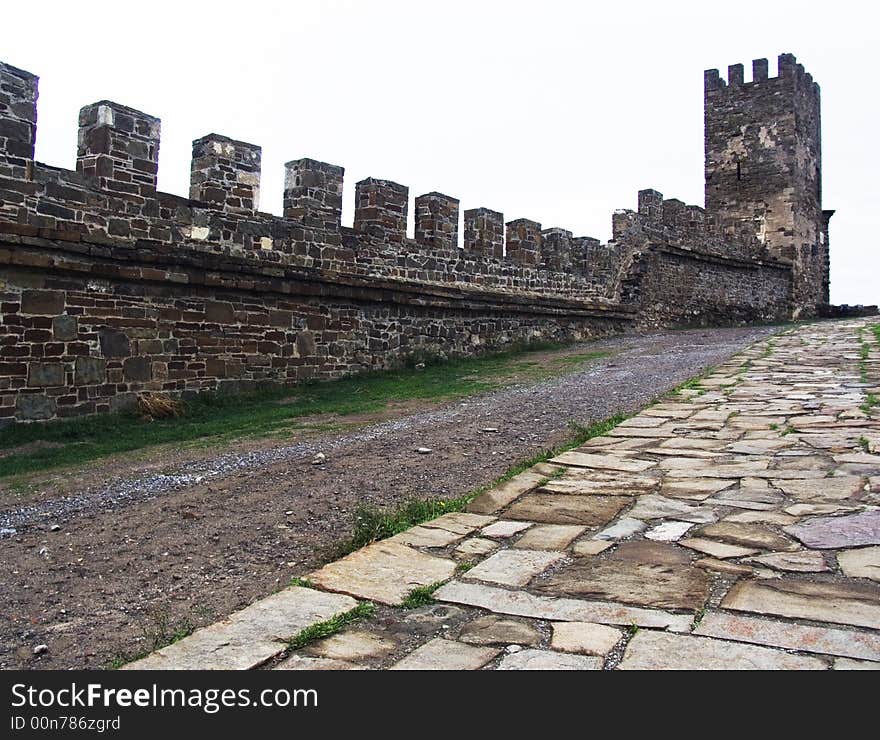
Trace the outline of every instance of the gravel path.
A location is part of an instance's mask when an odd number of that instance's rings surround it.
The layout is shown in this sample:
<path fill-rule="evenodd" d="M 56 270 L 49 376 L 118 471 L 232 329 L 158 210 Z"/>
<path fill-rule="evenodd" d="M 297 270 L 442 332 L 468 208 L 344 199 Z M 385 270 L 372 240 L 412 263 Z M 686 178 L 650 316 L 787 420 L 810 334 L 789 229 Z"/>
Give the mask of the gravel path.
<path fill-rule="evenodd" d="M 625 411 L 637 410 L 663 392 L 775 331 L 767 328 L 680 331 L 609 339 L 589 344 L 589 350 L 611 350 L 614 355 L 573 373 L 530 385 L 515 386 L 382 422 L 349 434 L 322 437 L 291 445 L 242 445 L 242 449 L 181 461 L 179 470 L 167 472 L 173 458 L 97 466 L 86 476 L 55 476 L 35 503 L 0 512 L 0 526 L 9 532 L 0 542 L 0 557 L 10 572 L 0 585 L 0 667 L 101 668 L 119 654 L 131 655 L 150 646 L 150 639 L 183 624 L 201 625 L 230 613 L 327 560 L 333 545 L 351 531 L 351 513 L 358 502 L 385 504 L 413 497 L 454 497 L 493 479 L 513 463 L 570 436 L 570 422 L 585 424 Z M 310 463 L 319 450 L 328 458 L 323 466 Z M 47 644 L 50 650 L 35 659 L 33 647 Z M 431 454 L 417 454 L 418 447 L 431 448 Z"/>

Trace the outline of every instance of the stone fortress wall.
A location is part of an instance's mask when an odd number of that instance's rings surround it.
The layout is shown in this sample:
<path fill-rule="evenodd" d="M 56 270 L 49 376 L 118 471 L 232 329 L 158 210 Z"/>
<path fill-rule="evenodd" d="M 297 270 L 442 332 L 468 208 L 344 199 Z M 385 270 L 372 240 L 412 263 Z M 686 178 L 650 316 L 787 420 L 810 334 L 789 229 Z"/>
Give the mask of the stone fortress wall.
<path fill-rule="evenodd" d="M 459 200 L 436 192 L 415 197 L 415 238 L 407 238 L 408 188 L 371 177 L 356 184 L 354 228 L 340 225 L 344 168 L 306 158 L 287 162 L 282 217 L 259 211 L 261 147 L 213 134 L 194 140 L 189 198 L 156 191 L 160 119 L 106 100 L 85 107 L 80 112 L 76 171 L 36 163 L 37 77 L 0 62 L 0 421 L 31 421 L 113 410 L 127 405 L 141 391 L 179 393 L 318 379 L 395 366 L 408 356 L 463 356 L 534 340 L 578 340 L 643 327 L 784 319 L 817 313 L 827 298 L 827 230 L 809 231 L 808 195 L 796 188 L 780 213 L 768 205 L 762 222 L 733 210 L 715 185 L 706 210 L 645 190 L 639 193 L 638 210 L 614 213 L 612 241 L 606 243 L 522 218 L 505 223 L 502 213 L 486 208 L 465 209 L 459 240 Z M 788 193 L 788 180 L 811 182 L 794 171 L 802 158 L 796 121 L 790 137 L 777 122 L 773 141 L 783 150 L 773 174 Z M 783 223 L 789 213 L 794 237 L 767 239 L 768 227 Z M 707 110 L 727 86 L 707 73 Z M 824 234 L 825 252 L 794 243 L 814 233 Z M 733 147 L 737 153 L 767 143 L 761 131 Z M 710 142 L 724 138 L 720 128 L 707 124 L 707 172 Z M 754 116 L 789 114 L 783 103 L 768 112 L 756 103 Z M 784 76 L 752 82 L 790 89 Z M 737 103 L 743 121 L 749 116 L 748 97 Z M 756 118 L 750 126 L 772 126 L 774 122 Z M 804 85 L 796 70 L 790 85 Z"/>

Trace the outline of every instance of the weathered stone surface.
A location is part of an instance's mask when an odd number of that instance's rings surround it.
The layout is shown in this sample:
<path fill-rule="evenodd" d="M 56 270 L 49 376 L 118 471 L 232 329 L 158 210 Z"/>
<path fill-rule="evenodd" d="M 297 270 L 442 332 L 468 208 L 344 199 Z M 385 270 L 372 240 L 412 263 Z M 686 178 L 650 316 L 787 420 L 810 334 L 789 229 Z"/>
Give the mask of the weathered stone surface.
<path fill-rule="evenodd" d="M 804 551 L 772 553 L 751 558 L 749 562 L 755 562 L 780 571 L 801 572 L 820 572 L 831 570 L 821 552 L 806 550 Z"/>
<path fill-rule="evenodd" d="M 673 521 L 662 522 L 655 526 L 645 533 L 645 538 L 656 541 L 667 542 L 677 541 L 687 533 L 695 524 L 688 522 Z"/>
<path fill-rule="evenodd" d="M 78 327 L 77 319 L 75 316 L 63 315 L 58 315 L 53 320 L 52 325 L 53 339 L 60 341 L 71 341 L 77 339 Z"/>
<path fill-rule="evenodd" d="M 772 524 L 782 526 L 790 525 L 797 521 L 796 517 L 777 511 L 743 511 L 724 517 L 723 521 L 747 524 L 754 523 L 759 523 Z"/>
<path fill-rule="evenodd" d="M 629 517 L 637 519 L 648 520 L 668 517 L 690 522 L 703 523 L 715 521 L 717 516 L 711 508 L 690 504 L 680 500 L 666 498 L 659 495 L 646 495 L 639 498 L 636 504 L 628 513 Z"/>
<path fill-rule="evenodd" d="M 277 664 L 273 669 L 278 670 L 330 670 L 334 671 L 339 670 L 364 670 L 364 666 L 345 661 L 339 660 L 316 657 L 294 653 Z"/>
<path fill-rule="evenodd" d="M 432 556 L 398 543 L 380 541 L 355 552 L 310 574 L 309 579 L 322 588 L 392 605 L 401 603 L 414 588 L 429 585 L 446 580 L 453 575 L 456 565 L 453 560 Z"/>
<path fill-rule="evenodd" d="M 873 510 L 847 516 L 816 519 L 787 527 L 784 530 L 798 539 L 808 547 L 822 549 L 833 549 L 855 547 L 866 545 L 880 545 L 880 510 Z"/>
<path fill-rule="evenodd" d="M 130 670 L 235 670 L 252 669 L 286 650 L 286 641 L 307 627 L 353 609 L 358 602 L 347 596 L 325 593 L 307 588 L 291 587 L 263 599 L 219 622 L 198 630 L 191 635 L 142 659 L 124 666 Z"/>
<path fill-rule="evenodd" d="M 573 554 L 577 556 L 594 556 L 612 547 L 613 543 L 609 541 L 587 540 L 582 540 L 575 543 L 572 548 Z"/>
<path fill-rule="evenodd" d="M 702 553 L 712 556 L 714 558 L 722 558 L 742 557 L 754 554 L 759 550 L 739 546 L 698 537 L 690 537 L 688 538 L 679 540 L 679 544 Z"/>
<path fill-rule="evenodd" d="M 467 506 L 467 511 L 478 514 L 492 514 L 499 511 L 523 494 L 537 487 L 544 480 L 546 476 L 530 470 L 519 474 L 507 481 L 483 493 Z"/>
<path fill-rule="evenodd" d="M 106 361 L 102 359 L 89 357 L 77 357 L 75 365 L 75 372 L 74 381 L 76 385 L 92 385 L 105 383 L 106 377 Z"/>
<path fill-rule="evenodd" d="M 383 657 L 395 649 L 396 643 L 392 640 L 374 633 L 360 630 L 347 630 L 314 643 L 306 648 L 305 652 L 316 657 L 355 663 L 365 660 Z"/>
<path fill-rule="evenodd" d="M 827 667 L 817 658 L 792 655 L 779 650 L 690 635 L 676 635 L 643 630 L 633 637 L 618 668 L 622 670 L 823 670 Z"/>
<path fill-rule="evenodd" d="M 838 563 L 844 574 L 850 577 L 867 578 L 880 582 L 880 547 L 874 546 L 840 552 L 837 556 Z"/>
<path fill-rule="evenodd" d="M 421 526 L 428 528 L 432 528 L 441 529 L 462 536 L 470 534 L 477 529 L 487 526 L 495 521 L 495 517 L 481 515 L 465 512 L 453 512 L 425 522 Z"/>
<path fill-rule="evenodd" d="M 724 480 L 696 477 L 674 478 L 668 476 L 662 481 L 661 494 L 665 497 L 679 498 L 693 500 L 703 500 L 718 492 L 735 484 L 736 480 Z"/>
<path fill-rule="evenodd" d="M 502 550 L 492 555 L 464 574 L 465 578 L 474 579 L 512 586 L 524 586 L 537 575 L 564 558 L 564 553 L 544 551 L 513 549 L 515 550 Z"/>
<path fill-rule="evenodd" d="M 435 638 L 417 649 L 390 667 L 390 670 L 478 670 L 495 658 L 501 650 L 496 648 L 472 645 L 440 638 Z"/>
<path fill-rule="evenodd" d="M 497 670 L 536 670 L 540 671 L 555 670 L 600 670 L 603 662 L 599 658 L 561 653 L 547 650 L 528 649 L 503 656 Z"/>
<path fill-rule="evenodd" d="M 641 460 L 609 455 L 600 455 L 576 451 L 571 451 L 560 454 L 550 461 L 556 464 L 628 472 L 642 472 L 656 466 L 655 462 L 648 460 Z"/>
<path fill-rule="evenodd" d="M 28 386 L 33 387 L 47 387 L 60 386 L 64 384 L 65 377 L 63 364 L 59 362 L 32 362 L 28 367 Z"/>
<path fill-rule="evenodd" d="M 500 520 L 480 530 L 481 534 L 487 537 L 499 538 L 504 539 L 511 537 L 533 526 L 532 522 Z"/>
<path fill-rule="evenodd" d="M 723 600 L 721 606 L 726 609 L 844 624 L 880 629 L 880 586 L 851 582 L 847 584 L 827 583 L 816 583 L 787 579 L 741 582 L 735 585 Z"/>
<path fill-rule="evenodd" d="M 582 526 L 572 525 L 562 525 L 542 524 L 531 528 L 515 543 L 513 547 L 526 549 L 562 551 L 569 547 L 572 541 L 582 534 L 586 528 Z"/>
<path fill-rule="evenodd" d="M 521 591 L 513 591 L 486 585 L 453 581 L 441 587 L 433 594 L 437 600 L 477 607 L 503 614 L 555 621 L 576 621 L 628 626 L 634 624 L 641 627 L 649 627 L 682 632 L 690 630 L 692 619 L 690 615 L 678 615 L 655 609 L 648 609 L 615 603 L 543 596 Z"/>
<path fill-rule="evenodd" d="M 616 496 L 632 496 L 651 491 L 655 489 L 658 483 L 657 479 L 646 475 L 638 475 L 626 473 L 607 473 L 596 470 L 579 468 L 569 468 L 563 476 L 549 481 L 543 486 L 541 490 L 565 494 L 590 495 L 594 494 Z"/>
<path fill-rule="evenodd" d="M 726 521 L 707 525 L 693 532 L 700 537 L 718 539 L 728 543 L 740 545 L 741 547 L 782 551 L 791 551 L 799 548 L 794 541 L 767 528 L 756 524 L 744 524 Z"/>
<path fill-rule="evenodd" d="M 601 559 L 579 558 L 569 565 L 562 566 L 535 588 L 541 593 L 596 598 L 661 608 L 698 609 L 708 596 L 709 580 L 705 572 L 691 565 L 691 558 L 687 552 L 673 545 L 643 540 L 620 543 L 616 550 Z"/>
<path fill-rule="evenodd" d="M 558 622 L 553 624 L 551 647 L 556 650 L 566 652 L 600 656 L 605 656 L 613 649 L 623 636 L 623 632 L 618 629 L 601 624 L 584 622 Z"/>
<path fill-rule="evenodd" d="M 425 527 L 417 525 L 403 532 L 388 539 L 389 542 L 394 542 L 415 547 L 445 547 L 461 539 L 462 535 L 456 534 L 442 529 Z"/>
<path fill-rule="evenodd" d="M 880 635 L 866 632 L 825 627 L 819 627 L 779 622 L 768 619 L 709 611 L 701 620 L 694 634 L 794 650 L 870 660 L 880 660 Z"/>
<path fill-rule="evenodd" d="M 771 480 L 774 486 L 780 489 L 787 495 L 803 501 L 822 500 L 840 500 L 854 497 L 863 489 L 864 479 L 857 476 L 834 476 L 815 479 L 801 480 Z"/>
<path fill-rule="evenodd" d="M 629 499 L 621 497 L 601 496 L 582 496 L 558 494 L 531 493 L 524 496 L 513 504 L 505 514 L 506 518 L 554 524 L 569 524 L 589 526 L 602 526 L 615 517 L 620 510 L 629 503 Z"/>
<path fill-rule="evenodd" d="M 630 537 L 644 530 L 647 526 L 643 521 L 629 517 L 623 517 L 613 524 L 594 535 L 594 539 L 614 541 Z"/>
<path fill-rule="evenodd" d="M 475 619 L 465 624 L 461 631 L 458 639 L 463 642 L 484 645 L 496 645 L 505 646 L 513 644 L 530 646 L 538 644 L 541 640 L 541 633 L 533 626 L 525 622 L 490 614 Z"/>
<path fill-rule="evenodd" d="M 754 569 L 748 566 L 722 560 L 712 557 L 707 557 L 696 560 L 695 565 L 704 569 L 721 573 L 739 576 L 742 575 L 746 576 L 754 574 Z"/>
<path fill-rule="evenodd" d="M 854 660 L 846 658 L 839 658 L 834 660 L 833 667 L 834 670 L 880 670 L 880 662 L 874 662 L 858 660 Z"/>
<path fill-rule="evenodd" d="M 65 292 L 56 290 L 24 290 L 21 295 L 21 312 L 24 314 L 52 316 L 60 314 L 64 311 L 65 303 Z"/>
<path fill-rule="evenodd" d="M 463 556 L 483 556 L 495 551 L 500 546 L 496 541 L 478 537 L 471 537 L 461 542 L 455 549 L 456 553 Z"/>
<path fill-rule="evenodd" d="M 103 326 L 98 332 L 101 354 L 106 358 L 121 358 L 131 356 L 131 348 L 129 338 L 124 332 Z"/>
<path fill-rule="evenodd" d="M 19 395 L 16 399 L 16 414 L 20 419 L 30 421 L 35 421 L 51 419 L 55 415 L 56 409 L 56 401 L 40 393 L 36 394 Z"/>

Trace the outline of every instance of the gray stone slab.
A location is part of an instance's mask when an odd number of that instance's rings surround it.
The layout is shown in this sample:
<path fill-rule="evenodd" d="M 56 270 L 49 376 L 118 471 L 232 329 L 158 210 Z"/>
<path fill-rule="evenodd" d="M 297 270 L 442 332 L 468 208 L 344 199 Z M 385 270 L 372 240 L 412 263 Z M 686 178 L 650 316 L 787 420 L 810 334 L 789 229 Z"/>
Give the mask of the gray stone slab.
<path fill-rule="evenodd" d="M 561 454 L 551 460 L 551 462 L 562 465 L 591 468 L 605 470 L 640 473 L 656 466 L 656 462 L 649 460 L 643 460 L 617 455 L 603 455 L 573 450 Z"/>
<path fill-rule="evenodd" d="M 804 619 L 880 629 L 880 586 L 859 582 L 839 583 L 817 583 L 786 578 L 769 580 L 746 581 L 735 584 L 722 601 L 721 606 L 726 609 Z"/>
<path fill-rule="evenodd" d="M 639 519 L 635 519 L 630 517 L 623 517 L 610 526 L 606 528 L 594 535 L 594 539 L 614 541 L 631 537 L 643 531 L 647 526 L 645 522 Z"/>
<path fill-rule="evenodd" d="M 699 523 L 713 522 L 717 517 L 716 513 L 710 508 L 692 504 L 681 500 L 668 498 L 659 495 L 649 494 L 638 498 L 636 504 L 627 514 L 630 518 L 645 520 L 664 518 L 673 518 L 678 520 Z"/>
<path fill-rule="evenodd" d="M 497 670 L 534 670 L 539 671 L 556 670 L 601 670 L 603 662 L 600 658 L 554 652 L 549 650 L 527 649 L 503 656 Z"/>
<path fill-rule="evenodd" d="M 798 539 L 808 547 L 820 549 L 834 549 L 856 547 L 864 545 L 880 545 L 880 510 L 872 510 L 846 516 L 819 518 L 787 527 L 784 530 Z"/>
<path fill-rule="evenodd" d="M 426 554 L 408 546 L 386 540 L 374 543 L 341 559 L 326 565 L 308 576 L 311 581 L 322 588 L 392 605 L 400 604 L 414 588 L 448 580 L 454 574 L 456 567 L 455 561 Z"/>
<path fill-rule="evenodd" d="M 864 489 L 864 478 L 857 476 L 834 476 L 815 479 L 799 480 L 771 480 L 772 484 L 789 496 L 804 501 L 810 501 L 845 500 L 856 496 Z"/>
<path fill-rule="evenodd" d="M 564 553 L 559 552 L 515 549 L 498 551 L 462 575 L 468 579 L 473 579 L 512 586 L 524 586 L 536 576 L 565 557 Z"/>
<path fill-rule="evenodd" d="M 482 529 L 480 534 L 486 537 L 498 538 L 505 539 L 513 536 L 533 526 L 533 522 L 499 520 L 494 523 Z"/>
<path fill-rule="evenodd" d="M 600 471 L 585 469 L 569 468 L 564 476 L 548 481 L 541 490 L 557 493 L 579 495 L 593 495 L 632 496 L 652 491 L 658 485 L 658 480 L 652 476 L 623 473 L 604 473 Z"/>
<path fill-rule="evenodd" d="M 720 559 L 742 557 L 754 554 L 758 552 L 758 550 L 699 537 L 690 537 L 679 540 L 679 544 L 694 550 Z"/>
<path fill-rule="evenodd" d="M 538 487 L 542 481 L 546 479 L 546 475 L 532 470 L 527 470 L 490 490 L 483 493 L 467 506 L 467 511 L 478 514 L 492 514 L 502 509 L 523 494 Z"/>
<path fill-rule="evenodd" d="M 472 533 L 477 529 L 487 526 L 496 520 L 494 516 L 486 516 L 468 512 L 452 512 L 422 523 L 421 527 L 439 529 L 462 536 L 468 535 Z"/>
<path fill-rule="evenodd" d="M 693 532 L 696 536 L 719 540 L 742 547 L 778 551 L 791 551 L 799 549 L 797 543 L 765 526 L 758 524 L 745 524 L 726 521 L 707 525 Z"/>
<path fill-rule="evenodd" d="M 368 631 L 353 629 L 349 629 L 318 641 L 305 648 L 304 653 L 317 657 L 354 663 L 370 659 L 380 658 L 392 652 L 397 645 L 394 641 L 386 637 Z"/>
<path fill-rule="evenodd" d="M 466 557 L 474 556 L 475 557 L 481 557 L 489 554 L 498 548 L 499 544 L 493 540 L 477 537 L 471 537 L 462 541 L 455 549 L 456 554 Z"/>
<path fill-rule="evenodd" d="M 645 540 L 622 542 L 613 552 L 601 558 L 576 558 L 572 563 L 561 566 L 533 588 L 543 594 L 596 598 L 651 607 L 694 610 L 700 608 L 708 597 L 710 580 L 705 572 L 691 564 L 691 554 L 675 545 Z"/>
<path fill-rule="evenodd" d="M 505 513 L 505 518 L 556 524 L 570 524 L 597 527 L 603 526 L 617 515 L 622 508 L 630 503 L 630 499 L 617 496 L 585 496 L 556 494 L 530 493 L 515 502 Z"/>
<path fill-rule="evenodd" d="M 703 618 L 693 634 L 799 651 L 841 656 L 869 660 L 880 660 L 880 635 L 869 632 L 780 622 L 764 618 L 710 611 Z"/>
<path fill-rule="evenodd" d="M 663 542 L 670 542 L 677 541 L 683 537 L 695 524 L 688 522 L 673 521 L 665 521 L 655 526 L 645 533 L 645 537 L 651 540 Z"/>
<path fill-rule="evenodd" d="M 463 535 L 456 534 L 442 529 L 432 528 L 417 525 L 403 532 L 388 539 L 389 542 L 394 542 L 415 547 L 436 547 L 438 548 L 445 547 L 461 539 Z"/>
<path fill-rule="evenodd" d="M 649 627 L 684 632 L 690 630 L 692 619 L 691 615 L 677 615 L 660 610 L 640 608 L 623 604 L 536 595 L 523 591 L 513 591 L 481 584 L 453 581 L 441 587 L 434 595 L 437 600 L 482 608 L 496 613 L 555 621 L 576 621 L 628 626 L 634 624 L 641 627 Z"/>
<path fill-rule="evenodd" d="M 858 660 L 854 660 L 846 658 L 839 658 L 834 660 L 833 667 L 834 670 L 880 670 L 880 662 L 873 662 Z"/>
<path fill-rule="evenodd" d="M 690 635 L 676 635 L 646 630 L 642 630 L 633 637 L 618 668 L 626 670 L 826 670 L 825 664 L 817 658 L 794 655 L 770 648 Z"/>
<path fill-rule="evenodd" d="M 287 647 L 287 641 L 309 626 L 353 609 L 358 603 L 348 596 L 325 593 L 307 588 L 291 587 L 258 601 L 225 619 L 198 630 L 191 635 L 144 658 L 123 667 L 128 670 L 245 670 L 255 668 L 283 652 Z"/>
<path fill-rule="evenodd" d="M 500 649 L 484 646 L 478 646 L 440 638 L 435 638 L 417 649 L 390 667 L 390 670 L 478 670 L 495 658 L 499 653 Z"/>
<path fill-rule="evenodd" d="M 295 653 L 274 666 L 273 670 L 363 670 L 367 667 L 358 664 L 340 660 L 323 658 Z"/>

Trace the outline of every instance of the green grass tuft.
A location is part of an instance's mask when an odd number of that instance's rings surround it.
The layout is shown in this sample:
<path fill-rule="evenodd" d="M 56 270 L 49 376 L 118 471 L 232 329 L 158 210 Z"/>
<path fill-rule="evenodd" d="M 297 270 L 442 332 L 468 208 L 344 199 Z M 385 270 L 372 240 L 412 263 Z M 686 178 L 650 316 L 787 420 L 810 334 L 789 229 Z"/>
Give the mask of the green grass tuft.
<path fill-rule="evenodd" d="M 438 582 L 426 586 L 422 586 L 412 589 L 400 605 L 400 608 L 408 610 L 417 608 L 434 603 L 433 594 L 442 584 Z"/>
<path fill-rule="evenodd" d="M 304 629 L 288 641 L 289 648 L 293 650 L 299 649 L 314 641 L 331 636 L 346 626 L 354 622 L 372 617 L 375 612 L 375 605 L 371 602 L 361 602 L 350 611 L 338 614 L 325 621 L 314 624 Z"/>

